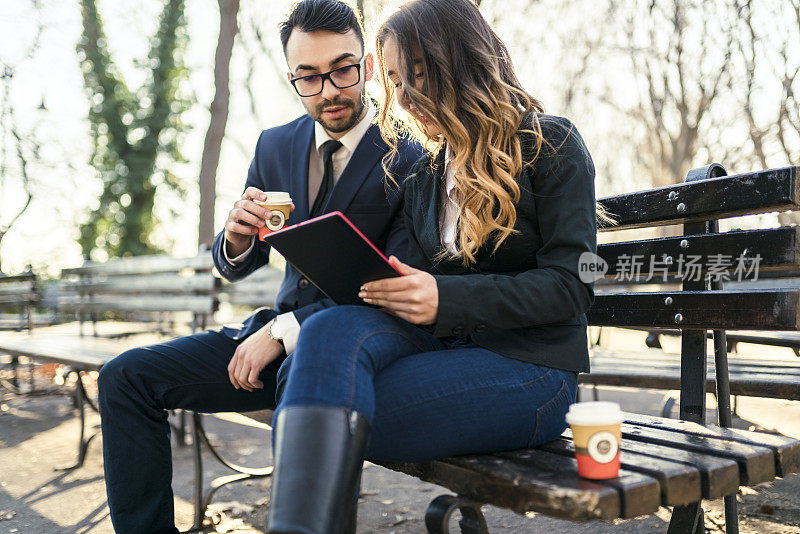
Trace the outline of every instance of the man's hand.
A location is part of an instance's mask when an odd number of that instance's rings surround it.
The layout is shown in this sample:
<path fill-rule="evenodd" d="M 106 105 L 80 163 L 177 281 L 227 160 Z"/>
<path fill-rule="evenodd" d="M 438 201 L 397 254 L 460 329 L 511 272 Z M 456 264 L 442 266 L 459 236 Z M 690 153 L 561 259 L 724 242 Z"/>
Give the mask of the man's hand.
<path fill-rule="evenodd" d="M 392 255 L 389 262 L 403 276 L 373 281 L 362 286 L 359 296 L 367 303 L 381 306 L 386 311 L 413 324 L 424 325 L 433 324 L 436 320 L 438 312 L 438 289 L 435 278 L 427 272 L 415 269 L 403 263 Z"/>
<path fill-rule="evenodd" d="M 234 205 L 230 212 L 225 224 L 225 238 L 227 242 L 227 255 L 232 258 L 240 255 L 248 249 L 253 235 L 258 234 L 258 230 L 265 225 L 265 220 L 271 217 L 272 212 L 254 203 L 253 200 L 267 201 L 267 194 L 256 187 L 248 187 L 240 199 Z M 290 212 L 296 207 L 292 204 Z"/>
<path fill-rule="evenodd" d="M 243 341 L 237 348 L 228 366 L 229 379 L 236 389 L 242 388 L 248 391 L 252 391 L 257 388 L 263 388 L 263 384 L 258 378 L 259 374 L 267 365 L 278 357 L 283 352 L 283 346 L 269 336 L 269 323 Z"/>

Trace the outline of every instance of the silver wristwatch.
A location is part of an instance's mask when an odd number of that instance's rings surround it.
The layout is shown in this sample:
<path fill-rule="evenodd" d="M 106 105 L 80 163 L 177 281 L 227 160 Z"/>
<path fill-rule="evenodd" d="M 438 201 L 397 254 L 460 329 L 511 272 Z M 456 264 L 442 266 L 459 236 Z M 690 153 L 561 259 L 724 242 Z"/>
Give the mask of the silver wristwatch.
<path fill-rule="evenodd" d="M 283 340 L 281 337 L 277 337 L 274 332 L 273 329 L 276 322 L 276 319 L 272 319 L 268 324 L 268 334 L 271 339 L 283 345 Z"/>

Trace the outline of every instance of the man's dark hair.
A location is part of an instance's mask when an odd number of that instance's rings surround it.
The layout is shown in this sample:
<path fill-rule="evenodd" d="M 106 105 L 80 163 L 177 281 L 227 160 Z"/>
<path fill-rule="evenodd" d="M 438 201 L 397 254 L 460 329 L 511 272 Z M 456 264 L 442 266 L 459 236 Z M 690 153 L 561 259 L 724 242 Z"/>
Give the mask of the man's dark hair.
<path fill-rule="evenodd" d="M 350 6 L 341 0 L 302 0 L 294 6 L 286 21 L 280 24 L 280 36 L 285 55 L 287 44 L 291 34 L 294 29 L 305 32 L 310 32 L 318 30 L 324 30 L 344 34 L 352 29 L 360 41 L 363 55 L 364 49 L 364 39 L 361 24 L 358 16 Z"/>

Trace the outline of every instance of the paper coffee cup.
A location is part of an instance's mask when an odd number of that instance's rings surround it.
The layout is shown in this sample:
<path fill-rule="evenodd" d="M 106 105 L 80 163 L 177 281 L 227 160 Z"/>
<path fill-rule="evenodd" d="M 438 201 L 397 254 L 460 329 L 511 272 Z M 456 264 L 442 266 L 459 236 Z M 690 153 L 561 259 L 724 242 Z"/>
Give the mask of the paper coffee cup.
<path fill-rule="evenodd" d="M 620 469 L 619 451 L 621 440 L 621 424 L 623 420 L 622 412 L 618 403 L 608 402 L 579 402 L 571 405 L 565 419 L 572 430 L 579 476 L 591 479 L 607 479 L 617 477 Z"/>
<path fill-rule="evenodd" d="M 259 238 L 263 240 L 264 236 L 272 232 L 278 231 L 284 227 L 289 217 L 291 210 L 292 199 L 288 192 L 272 191 L 267 191 L 267 200 L 254 200 L 254 203 L 267 209 L 271 210 L 272 214 L 266 221 L 265 227 L 259 229 Z"/>

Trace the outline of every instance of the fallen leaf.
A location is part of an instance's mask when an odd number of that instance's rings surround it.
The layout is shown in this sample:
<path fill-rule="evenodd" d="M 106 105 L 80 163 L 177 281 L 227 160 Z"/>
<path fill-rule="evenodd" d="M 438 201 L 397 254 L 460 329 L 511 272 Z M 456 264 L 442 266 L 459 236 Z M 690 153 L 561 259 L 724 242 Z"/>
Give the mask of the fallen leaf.
<path fill-rule="evenodd" d="M 239 515 L 248 514 L 255 510 L 253 506 L 236 501 L 232 501 L 228 502 L 219 502 L 209 505 L 209 509 L 221 512 L 227 512 L 231 515 Z"/>

